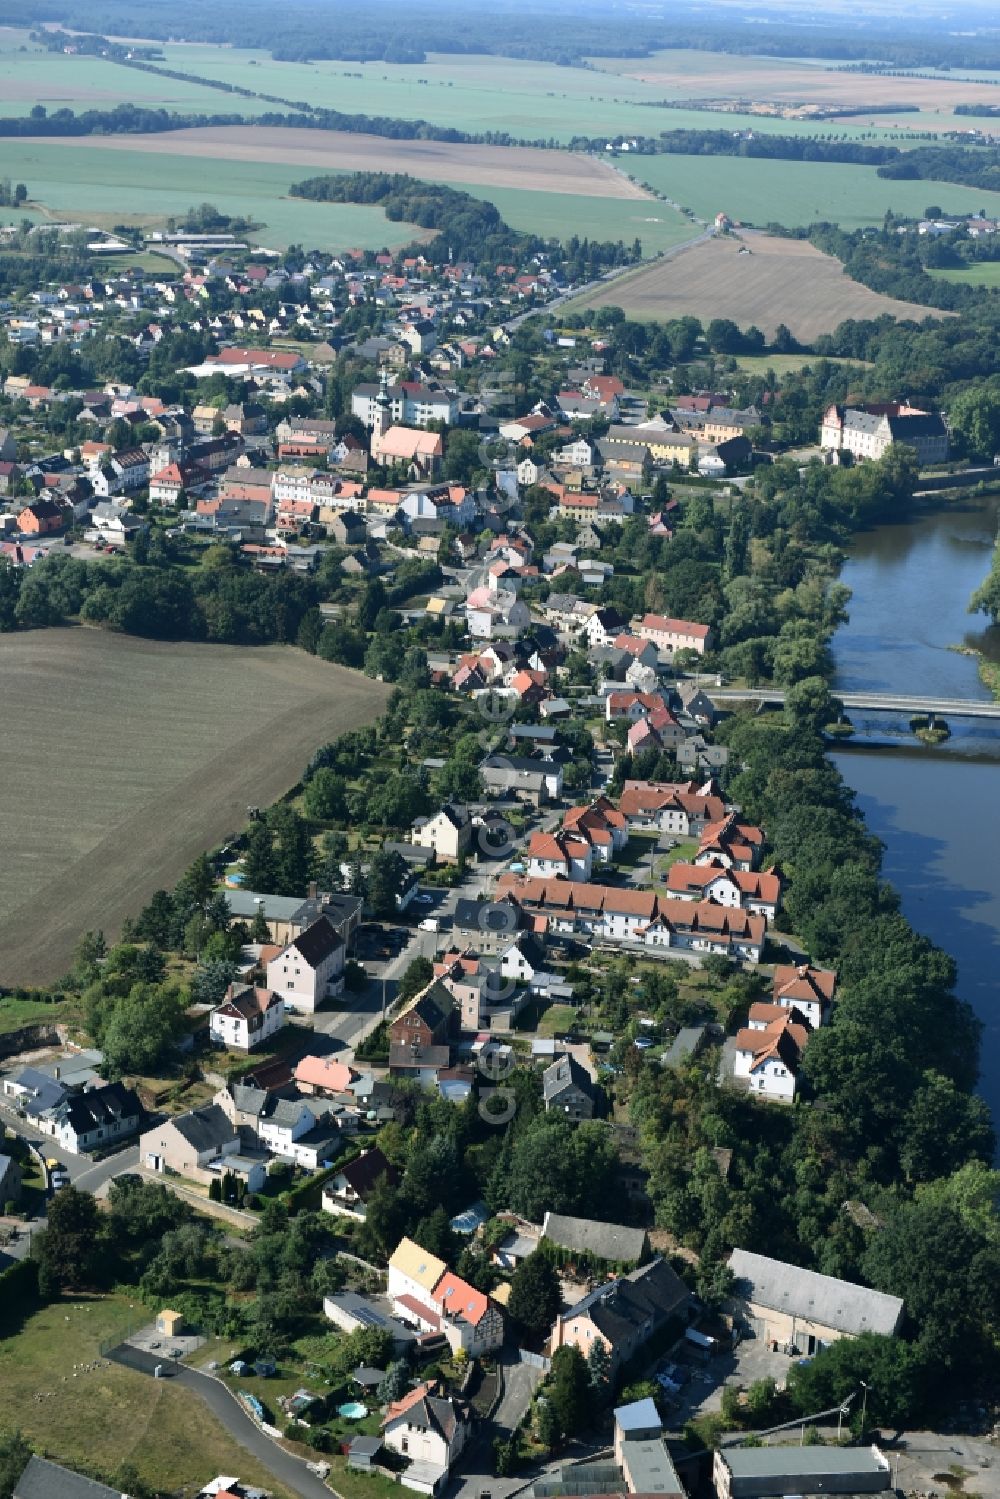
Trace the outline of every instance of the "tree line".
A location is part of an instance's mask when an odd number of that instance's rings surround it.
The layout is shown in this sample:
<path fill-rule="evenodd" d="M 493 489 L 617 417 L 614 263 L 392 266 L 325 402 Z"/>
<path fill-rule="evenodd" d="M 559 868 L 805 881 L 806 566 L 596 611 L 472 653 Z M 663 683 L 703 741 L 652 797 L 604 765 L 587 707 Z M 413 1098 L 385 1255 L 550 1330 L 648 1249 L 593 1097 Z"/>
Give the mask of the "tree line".
<path fill-rule="evenodd" d="M 541 249 L 558 265 L 568 257 L 558 240 L 547 241 L 510 228 L 492 203 L 445 184 L 428 183 L 407 174 L 360 172 L 346 174 L 316 176 L 291 185 L 289 194 L 315 201 L 376 204 L 382 207 L 388 219 L 438 231 L 431 243 L 419 246 L 419 252 L 432 263 L 443 264 L 452 259 L 469 259 L 495 272 L 497 264 L 512 259 L 519 261 Z M 641 257 L 641 245 L 637 239 L 630 248 L 620 241 L 587 242 L 587 264 L 596 274 L 606 267 L 626 264 Z M 578 259 L 582 250 L 578 240 L 573 255 Z"/>

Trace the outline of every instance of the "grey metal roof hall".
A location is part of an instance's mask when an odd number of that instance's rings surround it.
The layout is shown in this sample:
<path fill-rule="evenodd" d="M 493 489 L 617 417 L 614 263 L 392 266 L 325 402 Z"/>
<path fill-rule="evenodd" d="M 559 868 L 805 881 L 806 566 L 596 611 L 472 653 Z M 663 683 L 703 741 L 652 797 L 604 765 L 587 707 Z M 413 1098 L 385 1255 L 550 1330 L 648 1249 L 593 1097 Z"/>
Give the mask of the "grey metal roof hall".
<path fill-rule="evenodd" d="M 760 1307 L 804 1319 L 847 1335 L 858 1335 L 867 1331 L 889 1336 L 896 1332 L 902 1316 L 904 1303 L 901 1299 L 850 1282 L 827 1276 L 741 1249 L 733 1249 L 728 1265 L 736 1281 L 734 1295 Z"/>
<path fill-rule="evenodd" d="M 720 1454 L 735 1477 L 773 1477 L 789 1474 L 808 1476 L 878 1473 L 888 1472 L 888 1459 L 876 1447 L 794 1446 L 765 1446 L 757 1448 L 729 1447 L 721 1449 Z"/>

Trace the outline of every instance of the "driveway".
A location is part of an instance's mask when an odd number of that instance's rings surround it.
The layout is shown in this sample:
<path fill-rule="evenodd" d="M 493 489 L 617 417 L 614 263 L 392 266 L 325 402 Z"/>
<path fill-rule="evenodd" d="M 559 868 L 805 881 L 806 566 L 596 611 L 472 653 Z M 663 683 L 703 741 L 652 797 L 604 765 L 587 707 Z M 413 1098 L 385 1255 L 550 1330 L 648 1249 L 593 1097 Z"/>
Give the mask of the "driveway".
<path fill-rule="evenodd" d="M 171 1369 L 170 1378 L 183 1387 L 193 1390 L 206 1404 L 232 1437 L 264 1466 L 280 1484 L 305 1499 L 330 1499 L 332 1490 L 317 1476 L 309 1472 L 306 1462 L 290 1453 L 263 1433 L 224 1383 L 211 1375 L 186 1366 L 168 1365 Z M 157 1365 L 164 1366 L 165 1360 L 125 1343 L 111 1351 L 108 1358 L 151 1377 Z"/>
<path fill-rule="evenodd" d="M 514 1430 L 529 1407 L 532 1395 L 544 1377 L 544 1371 L 521 1361 L 513 1354 L 508 1353 L 505 1357 L 503 1371 L 503 1395 L 494 1417 L 494 1424 L 503 1434 L 508 1434 Z"/>

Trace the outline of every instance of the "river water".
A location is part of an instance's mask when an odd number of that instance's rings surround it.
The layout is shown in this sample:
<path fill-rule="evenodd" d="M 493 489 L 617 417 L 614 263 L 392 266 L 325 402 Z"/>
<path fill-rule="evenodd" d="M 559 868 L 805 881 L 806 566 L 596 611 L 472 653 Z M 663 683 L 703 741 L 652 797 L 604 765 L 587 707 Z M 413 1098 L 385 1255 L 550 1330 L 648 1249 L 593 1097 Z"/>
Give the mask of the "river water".
<path fill-rule="evenodd" d="M 903 718 L 851 710 L 858 737 L 834 756 L 871 829 L 885 844 L 884 873 L 900 893 L 903 910 L 914 927 L 950 953 L 958 962 L 958 993 L 973 1006 L 983 1024 L 980 1089 L 1000 1129 L 1000 724 L 950 721 L 952 739 L 937 749 L 918 744 Z M 868 689 L 952 699 L 990 697 L 978 677 L 975 659 L 948 648 L 960 644 L 974 645 L 1000 662 L 1000 627 L 984 629 L 985 617 L 966 614 L 967 598 L 987 574 L 1000 518 L 1000 499 L 979 499 L 918 515 L 910 524 L 880 527 L 857 538 L 841 577 L 851 590 L 850 619 L 835 635 L 836 685 L 844 690 Z"/>

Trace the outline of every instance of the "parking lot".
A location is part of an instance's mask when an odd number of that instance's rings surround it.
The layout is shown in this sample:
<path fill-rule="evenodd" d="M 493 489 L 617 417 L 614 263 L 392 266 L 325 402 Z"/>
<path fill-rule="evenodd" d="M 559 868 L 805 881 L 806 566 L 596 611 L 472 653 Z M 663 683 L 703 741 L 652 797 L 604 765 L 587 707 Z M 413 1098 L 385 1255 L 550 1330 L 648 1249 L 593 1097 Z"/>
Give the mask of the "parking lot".
<path fill-rule="evenodd" d="M 204 1338 L 196 1335 L 183 1335 L 167 1336 L 156 1329 L 155 1324 L 151 1324 L 131 1334 L 127 1341 L 128 1345 L 139 1352 L 155 1355 L 160 1358 L 174 1360 L 183 1358 L 195 1352 L 204 1342 Z"/>
<path fill-rule="evenodd" d="M 659 1362 L 657 1367 L 662 1367 L 665 1362 L 676 1362 L 687 1372 L 688 1378 L 677 1393 L 667 1393 L 667 1402 L 671 1409 L 671 1425 L 680 1430 L 687 1421 L 695 1417 L 717 1413 L 721 1408 L 722 1392 L 727 1384 L 746 1388 L 755 1381 L 764 1378 L 773 1378 L 779 1388 L 784 1386 L 790 1368 L 794 1360 L 787 1355 L 773 1353 L 765 1341 L 751 1339 L 740 1342 L 735 1348 L 718 1352 L 702 1361 L 695 1351 L 685 1352 L 682 1342 L 675 1352 Z"/>

